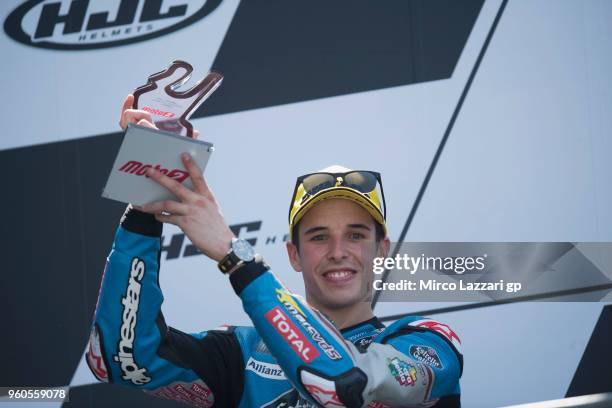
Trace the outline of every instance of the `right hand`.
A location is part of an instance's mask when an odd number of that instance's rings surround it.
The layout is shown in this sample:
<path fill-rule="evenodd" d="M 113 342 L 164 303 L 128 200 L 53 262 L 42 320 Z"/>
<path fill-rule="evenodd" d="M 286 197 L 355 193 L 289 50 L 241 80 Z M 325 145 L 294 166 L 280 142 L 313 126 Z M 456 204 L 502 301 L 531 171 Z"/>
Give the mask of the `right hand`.
<path fill-rule="evenodd" d="M 120 126 L 124 131 L 129 123 L 134 123 L 139 125 L 148 127 L 153 128 L 157 128 L 153 123 L 152 115 L 148 112 L 143 110 L 132 109 L 134 101 L 134 95 L 129 93 L 123 103 L 119 123 Z"/>
<path fill-rule="evenodd" d="M 152 115 L 148 112 L 143 110 L 133 109 L 134 98 L 133 94 L 128 94 L 123 103 L 119 123 L 120 127 L 125 131 L 129 123 L 134 123 L 141 126 L 157 129 L 153 122 Z M 194 129 L 193 134 L 193 138 L 196 139 L 200 136 L 200 132 Z"/>

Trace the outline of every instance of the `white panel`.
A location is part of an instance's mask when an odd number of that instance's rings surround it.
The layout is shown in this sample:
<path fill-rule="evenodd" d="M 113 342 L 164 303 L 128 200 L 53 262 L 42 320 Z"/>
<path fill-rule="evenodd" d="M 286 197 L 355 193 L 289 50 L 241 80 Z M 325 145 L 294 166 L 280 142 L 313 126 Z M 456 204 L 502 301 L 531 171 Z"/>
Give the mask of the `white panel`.
<path fill-rule="evenodd" d="M 612 143 L 610 138 L 612 103 L 612 24 L 612 3 L 599 1 L 560 1 L 540 1 L 510 1 L 448 142 L 407 238 L 411 240 L 488 241 L 612 241 L 612 164 L 609 159 Z"/>

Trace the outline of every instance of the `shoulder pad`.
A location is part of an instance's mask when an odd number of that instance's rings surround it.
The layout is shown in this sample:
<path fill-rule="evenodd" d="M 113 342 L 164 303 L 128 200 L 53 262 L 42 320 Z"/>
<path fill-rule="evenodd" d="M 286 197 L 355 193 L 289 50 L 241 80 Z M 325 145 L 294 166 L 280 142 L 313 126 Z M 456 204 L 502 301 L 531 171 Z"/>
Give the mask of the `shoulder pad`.
<path fill-rule="evenodd" d="M 446 324 L 419 316 L 407 316 L 400 319 L 385 329 L 385 330 L 375 341 L 385 344 L 393 338 L 415 332 L 429 332 L 438 336 L 446 342 L 457 356 L 460 364 L 460 371 L 463 372 L 463 357 L 460 339 L 454 330 L 453 330 Z"/>
<path fill-rule="evenodd" d="M 450 343 L 458 354 L 462 354 L 461 343 L 460 339 L 456 333 L 447 325 L 434 320 L 428 319 L 421 319 L 415 320 L 407 324 L 410 326 L 431 331 L 442 336 Z"/>

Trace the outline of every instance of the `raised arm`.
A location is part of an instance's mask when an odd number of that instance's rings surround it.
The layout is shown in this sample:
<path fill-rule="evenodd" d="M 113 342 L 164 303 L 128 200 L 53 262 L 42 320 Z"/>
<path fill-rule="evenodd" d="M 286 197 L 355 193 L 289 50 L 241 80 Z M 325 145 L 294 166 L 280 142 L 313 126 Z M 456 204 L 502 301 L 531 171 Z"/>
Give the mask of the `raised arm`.
<path fill-rule="evenodd" d="M 107 260 L 95 313 L 87 356 L 87 362 L 92 372 L 99 380 L 147 390 L 160 397 L 183 400 L 197 406 L 211 406 L 214 401 L 221 406 L 237 406 L 240 400 L 244 377 L 243 358 L 239 338 L 232 329 L 187 334 L 166 325 L 161 309 L 163 297 L 159 284 L 159 267 L 161 224 L 150 215 L 128 208 L 117 231 L 111 252 Z"/>
<path fill-rule="evenodd" d="M 129 206 L 122 218 L 106 263 L 94 316 L 86 359 L 91 370 L 98 380 L 142 389 L 161 397 L 180 400 L 196 406 L 209 407 L 216 401 L 217 406 L 238 406 L 242 392 L 244 376 L 240 329 L 229 328 L 188 334 L 167 326 L 161 311 L 163 296 L 159 283 L 160 256 L 162 225 L 154 216 L 139 211 Z M 133 95 L 128 95 L 123 104 L 119 124 L 123 129 L 131 122 L 152 127 L 150 113 L 132 109 Z"/>

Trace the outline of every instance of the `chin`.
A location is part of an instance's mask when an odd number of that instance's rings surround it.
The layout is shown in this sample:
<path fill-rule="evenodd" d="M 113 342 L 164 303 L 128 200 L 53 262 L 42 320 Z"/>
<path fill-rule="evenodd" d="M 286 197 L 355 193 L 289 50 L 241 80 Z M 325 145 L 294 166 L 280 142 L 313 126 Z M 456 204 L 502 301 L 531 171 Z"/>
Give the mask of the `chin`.
<path fill-rule="evenodd" d="M 352 306 L 365 300 L 365 297 L 360 293 L 337 293 L 340 291 L 335 291 L 337 292 L 329 294 L 322 299 L 326 307 L 334 309 L 346 308 Z"/>

